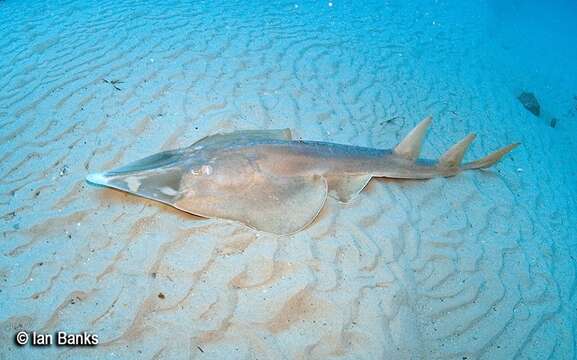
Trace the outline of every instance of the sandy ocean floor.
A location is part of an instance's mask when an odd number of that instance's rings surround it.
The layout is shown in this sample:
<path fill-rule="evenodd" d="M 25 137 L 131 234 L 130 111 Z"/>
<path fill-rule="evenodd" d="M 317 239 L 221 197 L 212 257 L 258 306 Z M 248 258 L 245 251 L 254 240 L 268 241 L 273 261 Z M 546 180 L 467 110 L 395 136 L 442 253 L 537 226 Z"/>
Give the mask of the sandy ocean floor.
<path fill-rule="evenodd" d="M 0 359 L 130 359 L 303 359 L 334 358 L 359 359 L 567 359 L 576 357 L 576 185 L 577 77 L 569 22 L 546 20 L 556 10 L 535 9 L 536 3 L 429 1 L 409 4 L 405 1 L 366 2 L 290 1 L 269 2 L 123 1 L 30 1 L 0 0 Z M 479 134 L 466 158 L 475 159 L 500 146 L 519 141 L 523 144 L 491 171 L 464 173 L 454 178 L 425 181 L 373 181 L 354 202 L 344 205 L 330 199 L 315 224 L 294 236 L 280 237 L 254 231 L 234 223 L 198 218 L 148 200 L 87 184 L 84 177 L 166 149 L 187 145 L 219 130 L 293 128 L 298 138 L 391 148 L 426 114 L 436 119 L 424 146 L 424 157 L 435 158 L 470 131 Z M 95 347 L 16 347 L 13 336 L 21 330 L 51 333 L 57 331 L 97 333 L 100 343 Z M 523 89 L 537 94 L 544 114 L 539 119 L 522 107 L 516 97 Z M 550 117 L 559 118 L 555 128 L 550 127 Z"/>

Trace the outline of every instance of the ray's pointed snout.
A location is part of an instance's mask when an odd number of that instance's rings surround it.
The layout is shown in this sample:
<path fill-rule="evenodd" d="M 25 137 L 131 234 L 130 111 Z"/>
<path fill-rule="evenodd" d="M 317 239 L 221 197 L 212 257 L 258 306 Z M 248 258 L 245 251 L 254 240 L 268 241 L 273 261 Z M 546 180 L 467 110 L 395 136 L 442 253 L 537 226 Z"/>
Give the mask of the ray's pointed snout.
<path fill-rule="evenodd" d="M 104 173 L 91 173 L 93 174 L 88 174 L 85 179 L 88 182 L 92 184 L 99 185 L 107 185 L 107 179 Z"/>

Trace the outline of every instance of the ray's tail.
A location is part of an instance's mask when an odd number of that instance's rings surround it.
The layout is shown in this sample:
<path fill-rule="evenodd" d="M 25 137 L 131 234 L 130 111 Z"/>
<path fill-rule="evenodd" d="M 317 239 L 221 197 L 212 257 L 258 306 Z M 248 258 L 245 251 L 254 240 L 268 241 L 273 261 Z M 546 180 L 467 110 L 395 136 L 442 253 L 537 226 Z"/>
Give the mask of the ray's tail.
<path fill-rule="evenodd" d="M 453 175 L 463 170 L 484 169 L 493 165 L 503 158 L 507 154 L 519 145 L 519 143 L 514 143 L 493 152 L 481 159 L 472 162 L 462 163 L 465 153 L 476 137 L 476 134 L 470 134 L 454 145 L 441 156 L 436 165 L 440 172 L 448 176 Z M 423 140 L 432 121 L 432 117 L 429 116 L 420 122 L 397 146 L 392 153 L 407 160 L 415 162 L 418 158 Z"/>
<path fill-rule="evenodd" d="M 521 143 L 514 143 L 495 151 L 483 158 L 476 161 L 470 162 L 463 164 L 462 169 L 466 170 L 477 169 L 484 169 L 490 167 L 499 161 L 508 153 L 517 147 Z"/>

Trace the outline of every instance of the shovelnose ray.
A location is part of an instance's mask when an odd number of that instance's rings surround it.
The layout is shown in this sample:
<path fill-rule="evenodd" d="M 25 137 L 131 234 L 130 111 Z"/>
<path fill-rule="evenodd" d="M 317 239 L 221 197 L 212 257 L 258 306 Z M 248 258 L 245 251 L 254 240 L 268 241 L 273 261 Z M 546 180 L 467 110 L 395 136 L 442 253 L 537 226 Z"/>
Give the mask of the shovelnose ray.
<path fill-rule="evenodd" d="M 437 161 L 418 158 L 423 138 L 432 120 L 429 116 L 422 121 L 392 150 L 378 149 L 325 142 L 293 140 L 289 129 L 277 130 L 251 130 L 208 136 L 185 148 L 161 152 L 116 169 L 87 176 L 88 182 L 118 189 L 167 204 L 184 211 L 204 217 L 237 221 L 257 230 L 283 235 L 299 232 L 313 222 L 329 196 L 343 202 L 348 202 L 361 192 L 372 177 L 381 177 L 403 179 L 424 179 L 453 176 L 464 170 L 489 168 L 519 144 L 512 144 L 494 152 L 479 160 L 462 164 L 465 152 L 476 136 L 472 133 L 453 146 Z"/>

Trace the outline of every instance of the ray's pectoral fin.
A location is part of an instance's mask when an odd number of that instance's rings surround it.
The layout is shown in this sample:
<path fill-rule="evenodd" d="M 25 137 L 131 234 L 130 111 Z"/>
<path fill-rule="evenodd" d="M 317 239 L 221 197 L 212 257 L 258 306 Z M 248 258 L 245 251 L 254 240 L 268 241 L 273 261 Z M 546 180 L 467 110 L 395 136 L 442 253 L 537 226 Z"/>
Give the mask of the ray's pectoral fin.
<path fill-rule="evenodd" d="M 372 175 L 360 175 L 358 176 L 327 176 L 328 190 L 329 197 L 330 196 L 341 202 L 346 203 L 355 198 L 365 187 L 371 179 Z"/>
<path fill-rule="evenodd" d="M 211 218 L 220 218 L 238 221 L 254 229 L 281 235 L 290 235 L 306 227 L 313 222 L 324 205 L 327 194 L 327 182 L 322 176 L 284 177 L 265 176 L 260 174 L 248 182 L 236 188 L 221 188 L 218 194 L 215 189 L 210 191 L 194 190 L 189 194 L 184 194 L 175 204 L 176 208 L 198 215 Z"/>

